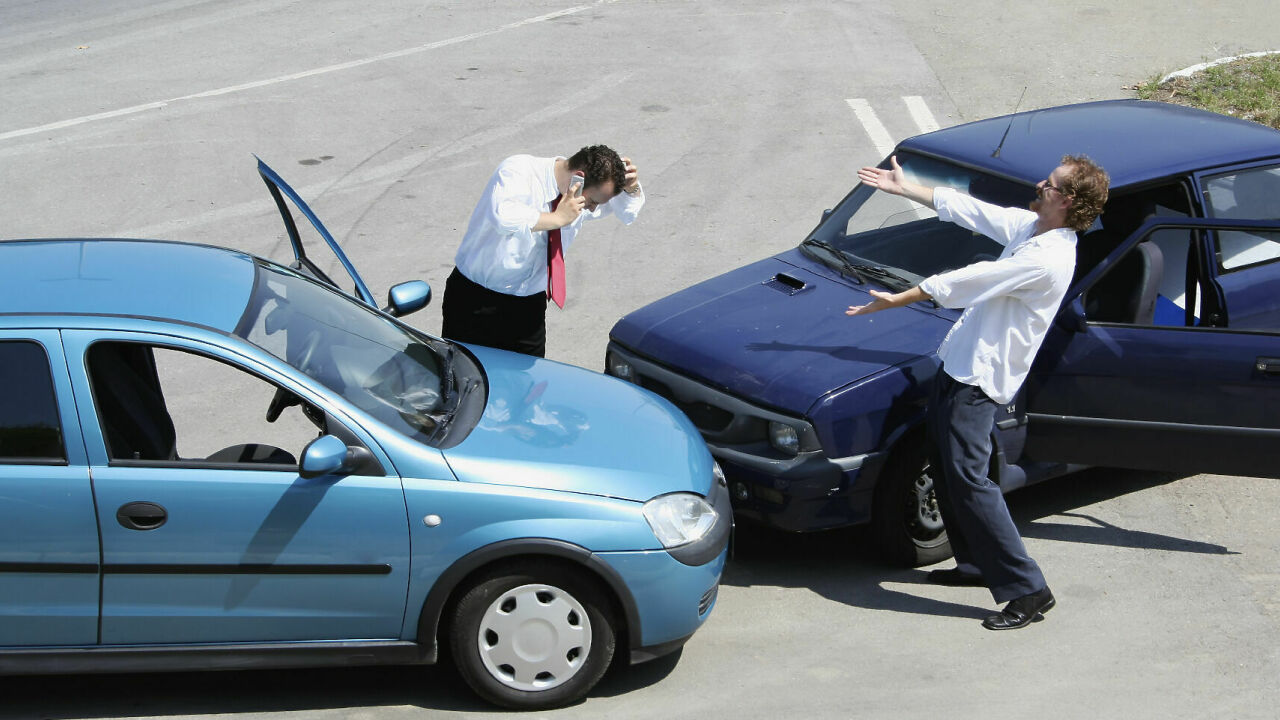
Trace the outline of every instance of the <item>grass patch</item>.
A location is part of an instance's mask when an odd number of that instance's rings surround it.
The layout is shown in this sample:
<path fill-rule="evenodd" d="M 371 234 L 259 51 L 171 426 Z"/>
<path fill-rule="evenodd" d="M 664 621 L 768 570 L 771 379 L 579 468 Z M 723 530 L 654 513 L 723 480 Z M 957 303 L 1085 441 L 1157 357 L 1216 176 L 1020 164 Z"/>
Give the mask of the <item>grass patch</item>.
<path fill-rule="evenodd" d="M 1249 120 L 1280 129 L 1280 53 L 1257 57 L 1240 59 L 1205 69 L 1190 76 L 1175 78 L 1163 83 L 1158 76 L 1136 86 L 1137 96 L 1141 99 L 1181 104 Z"/>

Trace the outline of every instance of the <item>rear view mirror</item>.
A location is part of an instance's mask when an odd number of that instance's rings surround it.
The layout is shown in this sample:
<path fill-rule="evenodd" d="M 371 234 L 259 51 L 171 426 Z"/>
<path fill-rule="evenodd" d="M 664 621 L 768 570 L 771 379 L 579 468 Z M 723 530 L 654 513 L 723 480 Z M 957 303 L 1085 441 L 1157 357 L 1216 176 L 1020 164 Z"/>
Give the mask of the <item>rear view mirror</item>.
<path fill-rule="evenodd" d="M 388 292 L 388 306 L 383 310 L 395 317 L 401 317 L 412 313 L 423 308 L 431 301 L 431 288 L 427 282 L 420 280 L 414 280 L 395 285 Z"/>

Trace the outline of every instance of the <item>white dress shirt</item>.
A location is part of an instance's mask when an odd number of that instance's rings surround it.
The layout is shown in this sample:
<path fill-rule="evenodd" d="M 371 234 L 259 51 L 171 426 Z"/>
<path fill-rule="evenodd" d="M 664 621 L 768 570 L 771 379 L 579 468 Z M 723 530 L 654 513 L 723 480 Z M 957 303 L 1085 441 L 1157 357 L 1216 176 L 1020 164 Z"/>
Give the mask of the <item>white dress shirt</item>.
<path fill-rule="evenodd" d="M 470 280 L 493 291 L 516 296 L 528 296 L 546 292 L 548 281 L 547 231 L 533 231 L 542 213 L 551 211 L 551 203 L 559 194 L 554 171 L 556 158 L 541 158 L 528 155 L 515 155 L 502 161 L 490 179 L 471 216 L 468 227 L 455 258 L 457 269 Z M 627 226 L 634 221 L 644 201 L 643 190 L 634 195 L 622 192 L 592 211 L 584 210 L 574 222 L 561 229 L 561 244 L 566 255 L 584 219 L 596 219 L 613 213 Z"/>
<path fill-rule="evenodd" d="M 1015 399 L 1071 281 L 1075 267 L 1076 233 L 1068 228 L 1059 228 L 1033 236 L 1038 215 L 1028 210 L 1001 207 L 975 199 L 948 187 L 934 190 L 934 202 L 939 218 L 985 235 L 1006 246 L 1000 257 L 929 277 L 919 287 L 945 308 L 967 308 L 938 347 L 945 371 L 956 381 L 978 387 L 1000 405 Z"/>

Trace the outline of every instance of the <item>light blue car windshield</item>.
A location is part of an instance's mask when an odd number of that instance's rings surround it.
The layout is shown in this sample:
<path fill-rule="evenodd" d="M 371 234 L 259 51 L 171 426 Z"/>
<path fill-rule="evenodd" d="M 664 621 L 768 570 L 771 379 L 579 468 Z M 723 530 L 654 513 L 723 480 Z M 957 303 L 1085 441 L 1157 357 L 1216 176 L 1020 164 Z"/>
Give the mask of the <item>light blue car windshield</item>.
<path fill-rule="evenodd" d="M 449 420 L 450 403 L 446 402 L 451 379 L 448 374 L 447 345 L 440 341 L 440 348 L 431 347 L 431 339 L 417 335 L 359 303 L 314 282 L 270 265 L 259 264 L 254 293 L 236 333 L 342 396 L 353 405 L 406 436 L 429 443 Z"/>
<path fill-rule="evenodd" d="M 986 259 L 995 259 L 1004 249 L 993 240 L 938 219 L 935 211 L 904 198 L 877 191 L 867 185 L 858 185 L 805 242 L 806 246 L 822 245 L 839 251 L 844 257 L 843 261 L 824 250 L 820 258 L 838 269 L 853 266 L 888 269 L 901 277 L 904 286 L 914 285 L 925 277 Z M 951 187 L 980 199 L 1003 206 L 1026 206 L 1035 197 L 1032 187 L 932 158 L 900 151 L 897 158 L 909 181 L 931 187 Z"/>

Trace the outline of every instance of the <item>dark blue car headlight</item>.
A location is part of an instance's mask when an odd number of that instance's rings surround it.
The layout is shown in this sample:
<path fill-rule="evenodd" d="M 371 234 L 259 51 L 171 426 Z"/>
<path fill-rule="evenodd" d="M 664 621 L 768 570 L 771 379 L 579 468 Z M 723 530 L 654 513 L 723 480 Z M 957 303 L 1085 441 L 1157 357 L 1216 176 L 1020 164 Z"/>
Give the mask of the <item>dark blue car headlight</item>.
<path fill-rule="evenodd" d="M 636 380 L 634 369 L 632 365 L 616 353 L 611 351 L 606 354 L 606 373 L 615 377 L 632 382 Z"/>
<path fill-rule="evenodd" d="M 774 421 L 770 421 L 768 425 L 770 444 L 779 451 L 792 456 L 799 454 L 801 443 L 799 434 L 795 427 L 789 424 Z"/>

